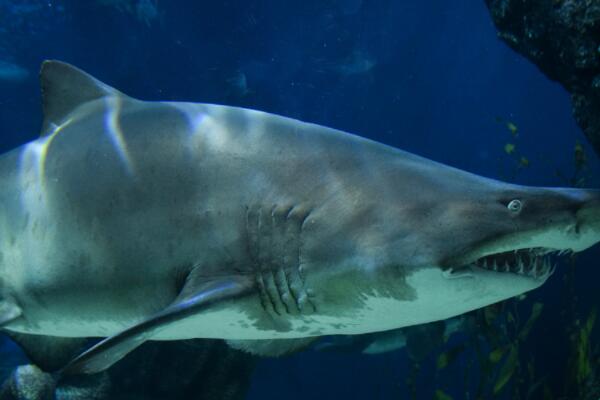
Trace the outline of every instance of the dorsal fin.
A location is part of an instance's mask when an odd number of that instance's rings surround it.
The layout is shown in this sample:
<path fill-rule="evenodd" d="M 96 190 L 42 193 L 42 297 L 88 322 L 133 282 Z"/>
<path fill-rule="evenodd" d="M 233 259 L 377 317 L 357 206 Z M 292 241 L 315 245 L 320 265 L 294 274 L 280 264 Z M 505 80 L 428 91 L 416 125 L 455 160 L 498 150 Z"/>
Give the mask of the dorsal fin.
<path fill-rule="evenodd" d="M 85 72 L 69 64 L 54 60 L 47 60 L 42 63 L 40 74 L 44 118 L 42 128 L 42 136 L 52 132 L 55 126 L 60 125 L 72 111 L 82 104 L 106 96 L 124 96 L 121 92 L 101 82 Z"/>

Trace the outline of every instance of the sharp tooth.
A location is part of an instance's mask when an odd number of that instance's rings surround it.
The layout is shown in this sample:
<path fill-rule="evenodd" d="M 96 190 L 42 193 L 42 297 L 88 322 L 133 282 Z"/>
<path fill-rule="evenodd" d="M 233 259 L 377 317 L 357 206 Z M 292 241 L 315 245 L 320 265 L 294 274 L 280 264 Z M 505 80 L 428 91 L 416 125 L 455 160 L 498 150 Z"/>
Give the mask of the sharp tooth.
<path fill-rule="evenodd" d="M 540 263 L 538 270 L 537 277 L 543 276 L 545 274 L 546 270 L 546 265 L 545 260 L 541 260 Z"/>
<path fill-rule="evenodd" d="M 538 260 L 539 259 L 535 258 L 531 261 L 531 267 L 529 271 L 528 275 L 531 276 L 535 277 L 537 274 L 537 270 Z"/>
<path fill-rule="evenodd" d="M 518 272 L 519 274 L 523 274 L 525 269 L 523 261 L 519 257 L 518 262 Z"/>
<path fill-rule="evenodd" d="M 494 260 L 492 267 L 493 270 L 496 271 L 497 271 L 498 268 L 497 265 L 496 261 Z"/>
<path fill-rule="evenodd" d="M 505 265 L 504 266 L 505 272 L 510 272 L 510 266 L 508 262 L 509 261 L 505 261 Z"/>
<path fill-rule="evenodd" d="M 487 268 L 488 265 L 487 258 L 484 258 L 483 261 L 483 268 Z"/>

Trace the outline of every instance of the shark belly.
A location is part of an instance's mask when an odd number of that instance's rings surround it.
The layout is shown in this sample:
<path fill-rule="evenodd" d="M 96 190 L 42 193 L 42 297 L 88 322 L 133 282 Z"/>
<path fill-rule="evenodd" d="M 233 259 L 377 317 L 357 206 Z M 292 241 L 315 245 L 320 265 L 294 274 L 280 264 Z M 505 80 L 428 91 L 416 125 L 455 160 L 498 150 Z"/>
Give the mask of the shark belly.
<path fill-rule="evenodd" d="M 491 289 L 486 283 L 485 279 L 467 273 L 450 278 L 438 267 L 421 269 L 407 277 L 406 284 L 416 289 L 416 298 L 408 300 L 397 298 L 386 293 L 373 292 L 362 296 L 360 304 L 346 308 L 328 309 L 324 312 L 309 315 L 277 316 L 270 315 L 269 318 L 279 318 L 285 320 L 277 326 L 265 326 L 258 317 L 253 317 L 253 309 L 260 301 L 258 296 L 192 317 L 169 326 L 159 332 L 154 340 L 169 340 L 199 338 L 252 339 L 288 339 L 326 335 L 350 335 L 389 330 L 446 319 L 505 299 L 507 290 L 515 295 L 531 290 L 530 286 L 519 286 L 509 279 L 499 281 L 498 286 Z M 472 295 L 466 298 L 463 293 L 467 289 Z M 429 288 L 425 291 L 419 291 L 418 288 Z"/>

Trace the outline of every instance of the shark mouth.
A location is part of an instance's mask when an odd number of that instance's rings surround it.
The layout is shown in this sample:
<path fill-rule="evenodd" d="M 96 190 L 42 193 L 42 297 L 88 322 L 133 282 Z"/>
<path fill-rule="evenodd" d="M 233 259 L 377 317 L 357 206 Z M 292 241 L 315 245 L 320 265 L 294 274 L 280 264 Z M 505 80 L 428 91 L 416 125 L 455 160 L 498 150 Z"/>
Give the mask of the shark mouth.
<path fill-rule="evenodd" d="M 498 253 L 488 254 L 461 268 L 455 268 L 451 269 L 450 274 L 468 271 L 476 268 L 501 273 L 509 273 L 540 280 L 544 280 L 553 274 L 557 263 L 555 257 L 571 253 L 571 250 L 560 250 L 545 248 L 527 248 Z"/>
<path fill-rule="evenodd" d="M 560 250 L 544 248 L 527 248 L 488 255 L 478 259 L 470 265 L 483 269 L 503 273 L 511 273 L 537 279 L 545 279 L 553 273 L 556 267 L 556 256 L 570 253 L 570 250 Z"/>

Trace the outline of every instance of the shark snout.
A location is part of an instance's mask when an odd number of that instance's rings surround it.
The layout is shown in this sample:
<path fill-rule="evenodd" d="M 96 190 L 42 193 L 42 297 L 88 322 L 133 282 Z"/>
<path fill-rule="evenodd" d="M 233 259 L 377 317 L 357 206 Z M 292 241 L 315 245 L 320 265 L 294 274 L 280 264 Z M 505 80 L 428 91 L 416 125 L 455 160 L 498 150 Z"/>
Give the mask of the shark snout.
<path fill-rule="evenodd" d="M 568 203 L 574 217 L 574 223 L 567 231 L 570 238 L 573 242 L 570 248 L 575 251 L 582 251 L 600 242 L 600 190 L 590 189 L 562 189 L 563 194 L 569 199 Z"/>

